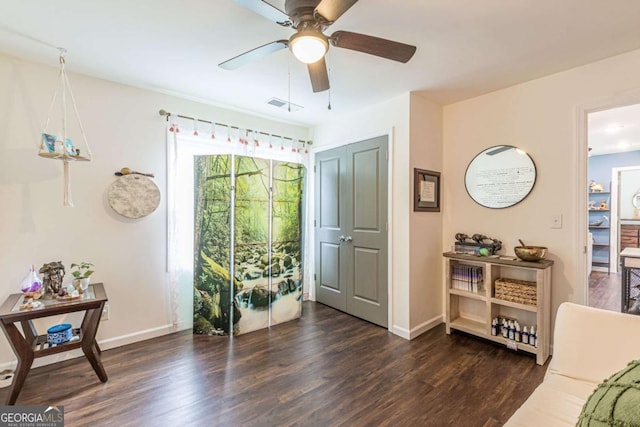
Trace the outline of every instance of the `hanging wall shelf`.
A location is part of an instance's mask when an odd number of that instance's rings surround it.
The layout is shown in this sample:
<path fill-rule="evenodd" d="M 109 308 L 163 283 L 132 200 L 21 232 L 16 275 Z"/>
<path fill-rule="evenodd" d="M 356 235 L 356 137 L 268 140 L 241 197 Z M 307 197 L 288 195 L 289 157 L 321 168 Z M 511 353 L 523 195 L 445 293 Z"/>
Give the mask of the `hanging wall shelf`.
<path fill-rule="evenodd" d="M 65 60 L 64 56 L 67 51 L 63 48 L 58 48 L 60 54 L 59 59 L 60 67 L 58 83 L 53 95 L 49 108 L 47 118 L 41 138 L 38 155 L 45 158 L 63 161 L 64 173 L 64 206 L 73 206 L 70 184 L 70 162 L 81 161 L 91 161 L 92 155 L 78 112 L 75 100 L 65 69 Z M 72 139 L 68 137 L 67 118 L 67 97 L 70 99 L 73 110 L 80 132 L 82 140 L 84 144 L 84 152 L 73 144 Z M 54 134 L 49 131 L 49 127 L 52 115 L 53 109 L 58 99 L 60 93 L 61 121 L 59 130 Z"/>

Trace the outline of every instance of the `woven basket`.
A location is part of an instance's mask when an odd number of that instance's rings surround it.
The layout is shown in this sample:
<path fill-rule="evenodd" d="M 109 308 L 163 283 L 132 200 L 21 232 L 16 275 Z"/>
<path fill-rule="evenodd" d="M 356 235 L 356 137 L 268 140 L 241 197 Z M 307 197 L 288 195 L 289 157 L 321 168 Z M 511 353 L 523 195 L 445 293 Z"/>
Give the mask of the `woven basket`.
<path fill-rule="evenodd" d="M 511 302 L 529 305 L 537 306 L 537 290 L 536 283 L 527 281 L 507 278 L 500 278 L 495 281 L 495 298 Z"/>

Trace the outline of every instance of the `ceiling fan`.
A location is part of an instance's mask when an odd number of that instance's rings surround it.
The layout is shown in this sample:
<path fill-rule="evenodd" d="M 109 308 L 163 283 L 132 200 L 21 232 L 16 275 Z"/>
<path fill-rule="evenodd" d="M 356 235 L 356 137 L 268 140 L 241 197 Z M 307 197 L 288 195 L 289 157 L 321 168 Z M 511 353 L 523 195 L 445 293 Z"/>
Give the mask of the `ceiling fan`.
<path fill-rule="evenodd" d="M 349 49 L 405 63 L 411 59 L 416 50 L 414 46 L 372 36 L 346 31 L 336 31 L 329 37 L 322 33 L 359 0 L 285 0 L 285 13 L 264 0 L 233 0 L 237 3 L 284 27 L 291 27 L 297 31 L 287 40 L 277 40 L 243 53 L 219 64 L 220 68 L 232 70 L 272 53 L 288 47 L 297 59 L 307 64 L 313 92 L 321 92 L 330 89 L 326 63 L 324 58 L 330 44 L 336 47 Z"/>

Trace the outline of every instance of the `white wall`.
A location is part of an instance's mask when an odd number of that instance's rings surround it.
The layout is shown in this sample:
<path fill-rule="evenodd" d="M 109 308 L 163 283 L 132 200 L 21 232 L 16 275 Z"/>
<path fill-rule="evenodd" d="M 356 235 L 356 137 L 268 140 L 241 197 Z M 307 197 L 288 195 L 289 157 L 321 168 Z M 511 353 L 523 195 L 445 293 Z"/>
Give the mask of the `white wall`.
<path fill-rule="evenodd" d="M 410 320 L 412 337 L 442 322 L 442 251 L 443 243 L 442 226 L 443 216 L 442 203 L 443 197 L 441 194 L 441 212 L 413 212 L 413 168 L 442 172 L 443 159 L 442 136 L 442 107 L 417 93 L 412 93 L 410 101 L 410 149 L 409 168 L 411 172 L 411 194 L 409 202 L 410 218 Z M 448 179 L 447 175 L 441 175 L 441 181 Z"/>
<path fill-rule="evenodd" d="M 586 171 L 586 149 L 582 149 L 585 158 L 579 158 L 577 112 L 586 105 L 603 105 L 640 87 L 640 50 L 628 53 L 444 107 L 444 148 L 445 196 L 444 247 L 449 246 L 455 232 L 481 233 L 504 241 L 504 252 L 511 255 L 519 237 L 527 244 L 549 246 L 551 260 L 555 261 L 552 276 L 552 313 L 562 301 L 585 302 L 586 284 L 578 282 L 579 272 L 585 261 L 580 254 L 587 229 L 576 224 L 581 221 L 577 214 L 586 215 L 586 172 L 583 184 L 578 185 L 579 173 Z M 507 143 L 520 147 L 531 155 L 537 167 L 538 177 L 532 193 L 522 202 L 510 208 L 498 210 L 484 208 L 472 201 L 464 189 L 464 175 L 466 166 L 477 153 L 488 147 Z M 550 219 L 553 214 L 563 214 L 563 229 L 550 229 Z"/>
<path fill-rule="evenodd" d="M 157 114 L 160 109 L 230 124 L 308 140 L 308 129 L 298 127 L 80 75 L 69 76 L 94 158 L 92 162 L 71 165 L 74 208 L 62 207 L 62 164 L 36 156 L 37 146 L 57 78 L 57 69 L 0 55 L 0 216 L 0 301 L 20 290 L 20 282 L 33 262 L 37 268 L 46 262 L 61 260 L 68 267 L 72 262 L 89 261 L 95 264 L 94 282 L 104 282 L 109 298 L 110 320 L 101 323 L 98 338 L 104 349 L 171 332 L 171 301 L 166 272 L 166 177 L 165 120 Z M 162 202 L 157 211 L 142 220 L 129 220 L 115 214 L 105 202 L 105 192 L 114 179 L 114 172 L 125 166 L 141 171 L 154 173 L 162 194 Z M 16 360 L 3 334 L 0 340 L 0 368 Z M 181 304 L 190 302 L 191 289 L 181 290 Z M 81 137 L 72 135 L 76 145 Z"/>

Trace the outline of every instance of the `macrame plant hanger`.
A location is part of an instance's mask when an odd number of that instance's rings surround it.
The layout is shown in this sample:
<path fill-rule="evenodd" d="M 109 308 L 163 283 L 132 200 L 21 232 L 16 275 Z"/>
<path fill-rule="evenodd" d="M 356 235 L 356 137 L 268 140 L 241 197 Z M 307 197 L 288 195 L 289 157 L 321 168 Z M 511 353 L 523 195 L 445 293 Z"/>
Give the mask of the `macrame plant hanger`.
<path fill-rule="evenodd" d="M 60 53 L 59 60 L 60 66 L 59 77 L 59 81 L 52 98 L 42 136 L 40 143 L 38 155 L 45 158 L 59 160 L 63 161 L 64 175 L 64 179 L 63 202 L 64 206 L 73 206 L 70 182 L 70 162 L 77 161 L 91 161 L 92 155 L 78 112 L 75 100 L 65 69 L 65 59 L 66 49 L 62 48 L 58 48 Z M 67 137 L 67 95 L 69 96 L 85 147 L 85 151 L 81 153 L 80 149 L 75 147 L 70 138 Z M 60 92 L 60 100 L 62 113 L 61 128 L 59 132 L 55 135 L 48 132 L 49 126 L 54 105 L 58 96 Z"/>

